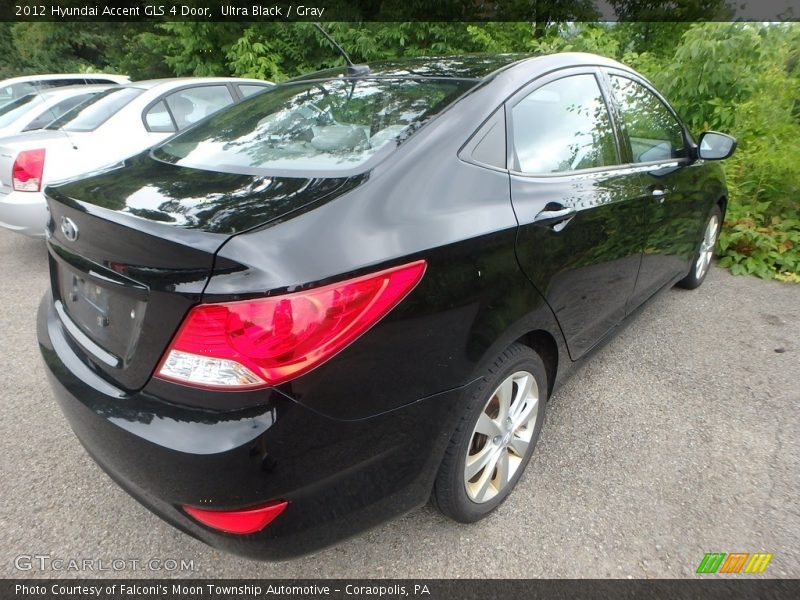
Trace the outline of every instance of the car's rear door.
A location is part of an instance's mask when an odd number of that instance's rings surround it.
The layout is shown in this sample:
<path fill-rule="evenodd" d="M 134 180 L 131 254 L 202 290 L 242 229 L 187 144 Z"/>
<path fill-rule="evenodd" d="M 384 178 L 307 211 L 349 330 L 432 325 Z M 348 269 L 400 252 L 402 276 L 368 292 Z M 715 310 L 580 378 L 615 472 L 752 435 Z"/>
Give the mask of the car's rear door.
<path fill-rule="evenodd" d="M 228 85 L 223 82 L 214 84 L 194 85 L 186 86 L 163 95 L 149 105 L 143 112 L 143 119 L 146 128 L 153 139 L 159 141 L 165 137 L 164 133 L 170 134 L 183 130 L 219 110 L 235 103 L 236 99 Z"/>
<path fill-rule="evenodd" d="M 638 273 L 644 237 L 644 209 L 641 176 L 624 163 L 619 151 L 618 132 L 610 115 L 599 70 L 588 67 L 560 71 L 538 79 L 511 98 L 506 105 L 510 178 L 512 201 L 520 226 L 517 243 L 517 254 L 522 268 L 555 312 L 573 359 L 581 356 L 622 319 Z"/>
<path fill-rule="evenodd" d="M 646 215 L 646 239 L 639 276 L 627 311 L 632 311 L 660 288 L 686 273 L 695 251 L 708 206 L 702 183 L 703 171 L 699 164 L 691 160 L 689 147 L 692 143 L 683 125 L 671 107 L 643 80 L 632 73 L 605 68 L 612 103 L 620 122 L 622 153 L 638 172 L 648 197 L 644 204 Z"/>

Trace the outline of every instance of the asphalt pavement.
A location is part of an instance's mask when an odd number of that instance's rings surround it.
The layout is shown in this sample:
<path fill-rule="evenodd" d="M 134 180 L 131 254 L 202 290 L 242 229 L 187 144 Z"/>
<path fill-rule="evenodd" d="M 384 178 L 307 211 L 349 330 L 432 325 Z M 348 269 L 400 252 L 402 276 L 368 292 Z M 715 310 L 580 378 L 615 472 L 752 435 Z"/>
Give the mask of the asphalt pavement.
<path fill-rule="evenodd" d="M 555 393 L 549 404 L 538 450 L 515 492 L 493 516 L 469 527 L 448 521 L 428 506 L 309 557 L 281 563 L 259 563 L 221 553 L 168 526 L 119 489 L 88 457 L 57 408 L 46 382 L 35 338 L 35 310 L 48 283 L 45 243 L 0 230 L 0 539 L 0 575 L 6 577 L 80 576 L 149 577 L 478 577 L 691 577 L 706 552 L 768 552 L 774 554 L 764 576 L 800 578 L 800 286 L 734 276 L 714 266 L 703 286 L 695 291 L 673 289 L 660 294 Z M 65 570 L 87 558 L 95 571 Z"/>

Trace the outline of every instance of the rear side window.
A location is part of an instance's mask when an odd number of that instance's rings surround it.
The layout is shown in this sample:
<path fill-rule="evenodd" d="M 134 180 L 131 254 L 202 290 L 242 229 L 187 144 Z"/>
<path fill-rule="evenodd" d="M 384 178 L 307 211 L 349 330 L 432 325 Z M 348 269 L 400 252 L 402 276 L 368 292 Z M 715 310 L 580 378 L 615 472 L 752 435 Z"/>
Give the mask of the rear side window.
<path fill-rule="evenodd" d="M 163 99 L 146 111 L 144 118 L 148 130 L 152 132 L 176 132 L 176 127 Z"/>
<path fill-rule="evenodd" d="M 471 155 L 472 160 L 485 165 L 505 169 L 507 158 L 506 135 L 506 125 L 504 108 L 501 106 L 482 126 L 473 137 L 474 145 Z"/>
<path fill-rule="evenodd" d="M 66 131 L 85 132 L 93 131 L 118 112 L 144 91 L 138 88 L 119 87 L 104 91 L 82 104 L 69 111 L 48 126 L 47 129 L 62 129 Z"/>
<path fill-rule="evenodd" d="M 611 83 L 613 92 L 620 109 L 631 148 L 634 163 L 669 160 L 688 156 L 683 128 L 674 115 L 657 96 L 640 83 L 623 76 L 611 75 Z"/>
<path fill-rule="evenodd" d="M 234 100 L 226 85 L 215 85 L 189 88 L 175 92 L 166 97 L 166 101 L 179 130 L 184 129 L 227 106 L 233 104 Z"/>
<path fill-rule="evenodd" d="M 539 87 L 512 107 L 512 126 L 515 170 L 531 174 L 552 174 L 615 165 L 619 162 L 611 120 L 597 81 L 593 74 L 581 74 L 562 78 Z"/>
<path fill-rule="evenodd" d="M 244 98 L 251 96 L 269 89 L 270 86 L 262 85 L 255 85 L 241 84 L 237 86 L 239 91 Z"/>
<path fill-rule="evenodd" d="M 215 115 L 203 123 L 176 137 L 154 151 L 155 158 L 181 165 L 237 173 L 258 174 L 274 171 L 339 173 L 356 169 L 382 149 L 388 151 L 410 136 L 430 118 L 476 84 L 471 81 L 422 79 L 340 79 L 326 81 L 289 83 L 273 87 Z"/>

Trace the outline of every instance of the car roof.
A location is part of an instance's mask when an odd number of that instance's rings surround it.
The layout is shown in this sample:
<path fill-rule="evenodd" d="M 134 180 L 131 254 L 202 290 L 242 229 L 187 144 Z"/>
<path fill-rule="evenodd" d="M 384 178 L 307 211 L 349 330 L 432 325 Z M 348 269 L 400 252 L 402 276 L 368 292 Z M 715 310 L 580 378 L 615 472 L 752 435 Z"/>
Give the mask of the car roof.
<path fill-rule="evenodd" d="M 0 81 L 0 86 L 33 81 L 43 81 L 63 79 L 78 79 L 82 80 L 86 79 L 103 78 L 107 78 L 114 81 L 121 81 L 128 82 L 129 78 L 125 76 L 102 73 L 72 73 L 70 74 L 42 74 L 38 75 L 22 76 L 6 79 Z"/>
<path fill-rule="evenodd" d="M 229 82 L 251 84 L 267 85 L 268 86 L 273 83 L 265 80 L 243 78 L 225 77 L 183 77 L 179 78 L 168 78 L 144 80 L 130 83 L 124 86 L 149 90 L 160 87 L 168 89 L 194 84 L 215 83 L 225 83 Z"/>
<path fill-rule="evenodd" d="M 525 53 L 505 53 L 501 54 L 466 54 L 446 56 L 420 57 L 387 60 L 369 63 L 369 73 L 362 75 L 366 77 L 410 77 L 433 78 L 449 78 L 481 80 L 515 63 L 533 56 Z M 319 71 L 296 77 L 290 81 L 328 79 L 346 75 L 347 68 L 343 66 Z"/>
<path fill-rule="evenodd" d="M 535 65 L 546 64 L 555 68 L 583 65 L 611 66 L 627 69 L 624 65 L 599 55 L 573 52 L 535 54 L 525 53 L 482 54 L 466 54 L 447 56 L 419 57 L 381 61 L 368 64 L 369 72 L 355 78 L 442 78 L 465 79 L 476 81 L 486 81 L 505 71 L 535 71 Z M 330 79 L 347 76 L 347 68 L 342 66 L 306 74 L 290 80 L 292 82 Z"/>
<path fill-rule="evenodd" d="M 40 96 L 45 99 L 58 98 L 62 96 L 67 97 L 88 93 L 94 91 L 100 91 L 114 87 L 116 87 L 115 84 L 92 84 L 90 85 L 84 85 L 66 86 L 46 89 L 36 92 L 32 92 L 25 95 L 31 95 Z"/>

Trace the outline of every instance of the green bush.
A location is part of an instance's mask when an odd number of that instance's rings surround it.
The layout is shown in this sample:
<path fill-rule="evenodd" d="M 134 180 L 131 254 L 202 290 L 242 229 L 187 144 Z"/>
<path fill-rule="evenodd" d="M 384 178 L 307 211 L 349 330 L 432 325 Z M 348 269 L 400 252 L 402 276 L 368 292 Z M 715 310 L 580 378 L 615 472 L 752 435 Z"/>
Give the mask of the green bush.
<path fill-rule="evenodd" d="M 770 26 L 751 24 L 707 23 L 695 25 L 684 33 L 672 59 L 652 76 L 681 111 L 695 134 L 708 129 L 727 132 L 738 138 L 738 148 L 733 157 L 724 162 L 730 195 L 727 214 L 718 247 L 721 265 L 735 274 L 750 274 L 787 281 L 800 281 L 798 254 L 800 247 L 800 163 L 797 159 L 797 144 L 800 139 L 800 120 L 797 109 L 800 87 L 797 65 L 800 30 L 796 24 Z"/>
<path fill-rule="evenodd" d="M 770 202 L 761 202 L 745 206 L 733 205 L 729 208 L 724 228 L 719 241 L 719 249 L 721 253 L 720 266 L 729 268 L 733 274 L 753 274 L 764 279 L 773 278 L 785 281 L 800 282 L 800 216 L 779 216 L 765 217 L 770 207 Z"/>

